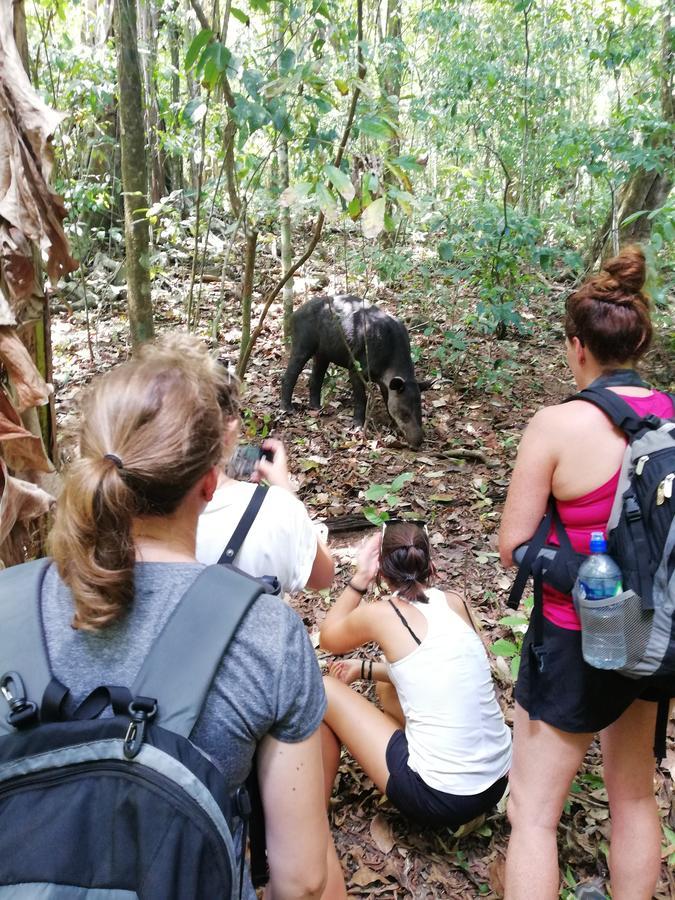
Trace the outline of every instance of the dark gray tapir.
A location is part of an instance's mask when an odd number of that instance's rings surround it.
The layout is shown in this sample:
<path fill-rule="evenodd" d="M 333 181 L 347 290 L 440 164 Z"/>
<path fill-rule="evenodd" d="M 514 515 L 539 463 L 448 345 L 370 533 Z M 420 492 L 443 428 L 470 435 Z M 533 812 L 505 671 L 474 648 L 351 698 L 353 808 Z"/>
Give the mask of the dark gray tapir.
<path fill-rule="evenodd" d="M 353 295 L 317 296 L 304 304 L 294 313 L 291 357 L 282 380 L 281 400 L 284 411 L 290 411 L 293 391 L 298 378 L 309 359 L 313 356 L 313 365 L 309 386 L 310 408 L 320 408 L 322 384 L 329 364 L 333 363 L 348 369 L 354 397 L 354 422 L 362 426 L 365 420 L 366 394 L 363 380 L 377 382 L 389 413 L 411 447 L 418 447 L 422 442 L 421 386 L 416 379 L 411 357 L 409 336 L 403 323 L 393 316 Z"/>

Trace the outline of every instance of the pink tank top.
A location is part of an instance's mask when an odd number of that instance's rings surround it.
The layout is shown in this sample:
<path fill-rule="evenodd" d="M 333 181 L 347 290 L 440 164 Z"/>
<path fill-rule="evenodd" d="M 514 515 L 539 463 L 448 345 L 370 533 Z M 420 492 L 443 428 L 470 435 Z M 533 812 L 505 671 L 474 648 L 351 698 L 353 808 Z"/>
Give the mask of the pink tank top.
<path fill-rule="evenodd" d="M 565 501 L 557 500 L 557 508 L 574 550 L 588 554 L 591 531 L 605 531 L 611 510 L 619 478 L 620 469 L 607 482 L 581 497 Z M 560 592 L 544 583 L 543 592 L 543 613 L 546 618 L 557 626 L 572 630 L 580 630 L 580 622 L 573 605 L 571 596 Z M 675 411 L 672 401 L 667 395 L 657 392 L 643 397 L 620 395 L 640 416 L 652 414 L 665 418 L 672 417 Z M 558 541 L 553 531 L 547 539 L 549 543 L 557 545 Z"/>

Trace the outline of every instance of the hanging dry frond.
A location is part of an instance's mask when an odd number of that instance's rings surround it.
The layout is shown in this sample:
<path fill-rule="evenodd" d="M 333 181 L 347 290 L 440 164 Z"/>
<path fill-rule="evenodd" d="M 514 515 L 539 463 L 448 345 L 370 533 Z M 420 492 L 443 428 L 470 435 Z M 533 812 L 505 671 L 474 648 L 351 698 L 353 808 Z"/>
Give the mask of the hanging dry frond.
<path fill-rule="evenodd" d="M 62 275 L 77 268 L 78 263 L 70 256 L 68 244 L 62 225 L 66 212 L 62 199 L 52 191 L 48 183 L 53 161 L 51 137 L 64 115 L 49 108 L 40 98 L 31 85 L 23 66 L 14 40 L 12 0 L 0 0 L 0 285 L 9 303 L 0 305 L 0 324 L 15 324 L 28 300 L 42 291 L 36 285 L 34 247 L 45 257 L 48 277 L 54 282 Z"/>

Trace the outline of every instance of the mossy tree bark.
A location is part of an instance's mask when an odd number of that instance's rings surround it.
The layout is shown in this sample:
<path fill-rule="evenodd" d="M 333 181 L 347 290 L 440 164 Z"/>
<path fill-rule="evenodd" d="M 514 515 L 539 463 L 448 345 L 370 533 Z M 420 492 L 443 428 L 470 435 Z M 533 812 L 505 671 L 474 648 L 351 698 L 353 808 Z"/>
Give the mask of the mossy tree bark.
<path fill-rule="evenodd" d="M 148 254 L 149 246 L 149 225 L 145 213 L 148 207 L 147 194 L 147 170 L 142 85 L 137 40 L 136 0 L 115 0 L 115 29 L 117 57 L 122 181 L 124 191 L 127 297 L 132 345 L 136 347 L 154 336 L 153 311 L 151 297 Z"/>
<path fill-rule="evenodd" d="M 646 214 L 665 205 L 674 182 L 672 169 L 664 165 L 658 169 L 636 168 L 618 192 L 615 209 L 610 209 L 607 218 L 593 239 L 586 261 L 588 268 L 592 268 L 598 260 L 607 258 L 613 254 L 614 248 L 611 240 L 613 221 L 617 224 L 619 245 L 649 241 L 653 224 Z M 668 0 L 663 8 L 660 68 L 660 96 L 662 117 L 667 126 L 654 133 L 649 141 L 650 146 L 656 151 L 668 141 L 672 142 L 672 133 L 675 126 L 675 95 L 674 90 L 675 52 L 673 48 L 673 27 Z M 644 214 L 626 225 L 621 224 L 641 210 Z"/>

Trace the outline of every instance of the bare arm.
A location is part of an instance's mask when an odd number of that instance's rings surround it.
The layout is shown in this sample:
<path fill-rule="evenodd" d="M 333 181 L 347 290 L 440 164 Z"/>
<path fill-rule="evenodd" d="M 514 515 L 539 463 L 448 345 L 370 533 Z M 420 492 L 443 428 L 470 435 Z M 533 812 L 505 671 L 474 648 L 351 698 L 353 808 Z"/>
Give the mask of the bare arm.
<path fill-rule="evenodd" d="M 354 588 L 347 586 L 329 611 L 320 629 L 321 647 L 339 656 L 373 639 L 372 628 L 372 606 L 362 603 L 362 594 Z M 371 537 L 363 546 L 358 554 L 356 570 L 351 580 L 356 587 L 362 590 L 367 589 L 378 572 L 381 538 L 379 534 Z"/>
<path fill-rule="evenodd" d="M 280 487 L 294 494 L 289 475 L 287 455 L 284 445 L 279 439 L 267 438 L 262 445 L 264 449 L 273 452 L 273 457 L 271 461 L 263 458 L 257 464 L 256 469 L 252 477 L 253 481 L 265 480 L 268 484 Z M 320 590 L 330 587 L 334 576 L 334 562 L 326 544 L 318 538 L 316 553 L 310 574 L 305 586 L 313 590 Z"/>
<path fill-rule="evenodd" d="M 391 681 L 386 665 L 383 663 L 378 662 L 373 664 L 372 671 L 372 680 L 378 682 L 384 682 L 391 683 Z"/>
<path fill-rule="evenodd" d="M 555 407 L 539 411 L 531 420 L 522 437 L 502 517 L 499 535 L 499 547 L 502 564 L 507 567 L 513 565 L 512 556 L 514 549 L 531 538 L 545 512 L 558 459 L 558 452 L 555 446 L 556 424 Z"/>
<path fill-rule="evenodd" d="M 335 569 L 333 559 L 325 543 L 318 537 L 316 555 L 314 561 L 309 577 L 306 583 L 306 587 L 315 590 L 322 590 L 330 587 L 333 581 Z"/>
<path fill-rule="evenodd" d="M 296 743 L 285 743 L 268 736 L 264 737 L 258 749 L 258 775 L 265 816 L 265 828 L 270 875 L 270 881 L 265 893 L 266 900 L 309 900 L 321 897 L 327 874 L 327 855 L 329 831 L 325 806 L 320 734 L 319 729 L 306 740 Z"/>

